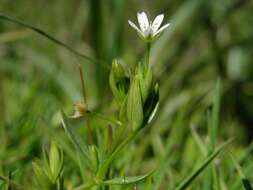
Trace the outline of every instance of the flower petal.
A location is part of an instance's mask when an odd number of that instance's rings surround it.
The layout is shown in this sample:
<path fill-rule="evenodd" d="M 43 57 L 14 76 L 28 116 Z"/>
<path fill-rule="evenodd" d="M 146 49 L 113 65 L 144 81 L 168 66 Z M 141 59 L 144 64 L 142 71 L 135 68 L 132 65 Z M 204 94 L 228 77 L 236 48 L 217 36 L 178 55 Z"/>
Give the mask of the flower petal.
<path fill-rule="evenodd" d="M 155 36 L 162 32 L 163 30 L 170 26 L 170 23 L 167 23 L 167 24 L 163 26 L 157 31 L 152 35 Z"/>
<path fill-rule="evenodd" d="M 128 20 L 129 25 L 137 31 L 139 35 L 140 34 L 142 37 L 143 35 L 142 31 L 132 22 L 133 21 Z"/>
<path fill-rule="evenodd" d="M 149 27 L 149 21 L 147 16 L 145 12 L 140 12 L 142 13 L 137 13 L 137 17 L 140 28 L 142 32 L 145 32 Z"/>
<path fill-rule="evenodd" d="M 161 14 L 157 16 L 154 20 L 152 24 L 152 29 L 154 33 L 157 31 L 161 24 L 164 18 L 164 14 Z"/>

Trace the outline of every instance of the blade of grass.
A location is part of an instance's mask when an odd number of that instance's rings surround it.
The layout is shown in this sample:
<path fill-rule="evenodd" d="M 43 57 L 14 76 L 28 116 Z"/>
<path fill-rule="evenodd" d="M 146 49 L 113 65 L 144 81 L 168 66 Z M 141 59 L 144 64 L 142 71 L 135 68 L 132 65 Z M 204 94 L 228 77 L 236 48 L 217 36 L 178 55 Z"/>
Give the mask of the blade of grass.
<path fill-rule="evenodd" d="M 123 185 L 136 183 L 141 181 L 149 177 L 153 174 L 154 170 L 152 170 L 147 173 L 143 175 L 137 176 L 125 177 L 121 177 L 105 180 L 101 182 L 93 182 L 89 184 L 84 184 L 74 189 L 77 190 L 83 190 L 88 189 L 92 187 L 97 185 L 100 186 L 118 185 Z"/>
<path fill-rule="evenodd" d="M 207 155 L 208 152 L 207 151 L 205 144 L 197 132 L 195 127 L 196 126 L 192 125 L 190 127 L 192 135 L 196 143 L 200 150 L 203 155 Z"/>
<path fill-rule="evenodd" d="M 85 59 L 90 62 L 94 62 L 105 63 L 104 61 L 93 58 L 86 55 L 77 51 L 70 46 L 57 39 L 46 32 L 38 28 L 23 22 L 19 20 L 3 14 L 1 12 L 0 15 L 0 19 L 14 23 L 26 28 L 27 28 L 37 33 L 53 42 L 58 45 L 68 50 L 79 57 L 81 57 Z"/>
<path fill-rule="evenodd" d="M 106 180 L 101 183 L 101 185 L 118 185 L 131 184 L 139 182 L 147 178 L 153 174 L 154 170 L 151 171 L 143 175 L 137 176 L 126 177 L 122 177 Z"/>
<path fill-rule="evenodd" d="M 196 169 L 177 186 L 175 190 L 183 190 L 187 188 L 193 181 L 212 161 L 224 148 L 225 147 L 230 143 L 231 143 L 232 140 L 229 140 L 223 144 L 219 147 L 218 147 L 216 151 L 215 151 L 206 158 L 200 165 L 197 169 Z"/>

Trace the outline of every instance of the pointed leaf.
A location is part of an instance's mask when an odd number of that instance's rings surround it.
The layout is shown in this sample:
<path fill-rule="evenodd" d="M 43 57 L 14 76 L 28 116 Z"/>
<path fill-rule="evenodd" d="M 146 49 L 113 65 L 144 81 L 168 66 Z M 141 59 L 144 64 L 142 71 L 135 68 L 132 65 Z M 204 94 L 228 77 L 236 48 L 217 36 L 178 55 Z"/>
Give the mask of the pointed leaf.
<path fill-rule="evenodd" d="M 187 177 L 176 187 L 176 190 L 183 190 L 187 188 L 192 183 L 195 178 L 201 174 L 201 173 L 212 161 L 224 148 L 226 146 L 232 141 L 230 140 L 226 142 L 219 147 L 218 147 L 216 151 L 215 151 L 204 160 L 197 169 L 196 169 Z"/>
<path fill-rule="evenodd" d="M 137 75 L 131 83 L 127 101 L 127 115 L 128 121 L 130 125 L 134 131 L 138 129 L 142 124 L 143 120 L 143 111 L 141 94 L 139 82 L 139 77 L 138 79 Z"/>
<path fill-rule="evenodd" d="M 88 61 L 93 62 L 100 62 L 104 63 L 104 61 L 95 59 L 81 53 L 77 51 L 70 46 L 57 39 L 44 31 L 40 29 L 28 24 L 14 18 L 12 18 L 6 15 L 0 14 L 0 19 L 11 22 L 17 24 L 21 26 L 29 29 L 46 38 L 58 45 L 68 50 L 76 55 L 85 59 Z"/>
<path fill-rule="evenodd" d="M 121 177 L 108 180 L 103 181 L 101 184 L 102 185 L 119 185 L 130 184 L 139 182 L 147 178 L 152 175 L 152 173 L 155 171 L 153 170 L 143 175 L 137 176 L 125 177 Z"/>

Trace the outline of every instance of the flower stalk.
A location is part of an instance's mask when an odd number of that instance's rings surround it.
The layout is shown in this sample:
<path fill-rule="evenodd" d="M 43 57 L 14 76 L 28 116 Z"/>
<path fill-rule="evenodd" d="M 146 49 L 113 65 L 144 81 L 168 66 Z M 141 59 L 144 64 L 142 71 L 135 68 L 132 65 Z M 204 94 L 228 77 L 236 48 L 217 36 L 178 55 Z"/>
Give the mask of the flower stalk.
<path fill-rule="evenodd" d="M 145 64 L 144 71 L 149 67 L 150 57 L 151 46 L 151 42 L 147 42 L 146 45 L 146 55 Z"/>

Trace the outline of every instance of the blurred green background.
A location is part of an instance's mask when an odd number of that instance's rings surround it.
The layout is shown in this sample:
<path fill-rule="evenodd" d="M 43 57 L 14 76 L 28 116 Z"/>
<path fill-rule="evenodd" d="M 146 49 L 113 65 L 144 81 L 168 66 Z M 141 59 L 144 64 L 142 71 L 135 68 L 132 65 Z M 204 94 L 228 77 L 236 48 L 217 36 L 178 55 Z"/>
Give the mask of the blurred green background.
<path fill-rule="evenodd" d="M 125 159 L 135 160 L 125 166 L 125 170 L 135 174 L 159 162 L 159 158 L 163 155 L 165 143 L 171 137 L 175 147 L 172 167 L 176 172 L 184 168 L 181 173 L 175 175 L 181 177 L 190 170 L 198 153 L 192 142 L 190 131 L 190 125 L 195 126 L 202 137 L 206 135 L 206 115 L 212 103 L 213 90 L 217 79 L 221 78 L 222 86 L 221 121 L 219 135 L 219 141 L 233 137 L 237 138 L 233 144 L 234 152 L 243 157 L 248 174 L 253 163 L 248 162 L 252 157 L 252 153 L 245 159 L 241 153 L 250 144 L 253 134 L 253 0 L 160 0 L 156 1 L 148 0 L 55 0 L 51 1 L 43 0 L 0 0 L 0 13 L 13 17 L 37 27 L 84 54 L 104 62 L 91 62 L 76 56 L 70 52 L 28 29 L 1 19 L 0 24 L 0 173 L 5 175 L 10 171 L 15 172 L 15 178 L 22 183 L 27 183 L 25 179 L 30 176 L 23 175 L 31 172 L 31 160 L 41 155 L 41 146 L 47 144 L 52 137 L 67 143 L 66 137 L 59 126 L 59 111 L 64 110 L 68 113 L 73 112 L 73 103 L 83 100 L 77 65 L 81 64 L 84 70 L 85 81 L 88 105 L 90 109 L 107 114 L 113 113 L 114 109 L 113 104 L 109 104 L 112 98 L 108 83 L 108 76 L 112 59 L 117 58 L 130 67 L 137 64 L 144 52 L 145 48 L 133 29 L 128 26 L 127 20 L 136 21 L 136 12 L 145 10 L 150 18 L 154 18 L 158 13 L 165 13 L 165 22 L 170 22 L 171 26 L 152 47 L 151 58 L 154 73 L 160 85 L 161 100 L 159 110 L 153 123 L 138 139 L 143 141 L 139 148 L 134 146 L 129 147 L 139 154 L 131 154 Z M 72 163 L 65 169 L 74 173 L 67 179 L 74 184 L 78 183 Z M 223 174 L 229 183 L 233 184 L 233 178 L 228 174 Z M 176 134 L 171 132 L 172 126 L 176 126 Z M 85 140 L 85 130 L 79 129 Z M 71 156 L 67 156 L 66 160 L 71 160 Z M 240 188 L 236 184 L 234 190 Z M 100 129 L 100 124 L 95 123 Z M 253 178 L 252 172 L 249 177 Z"/>

